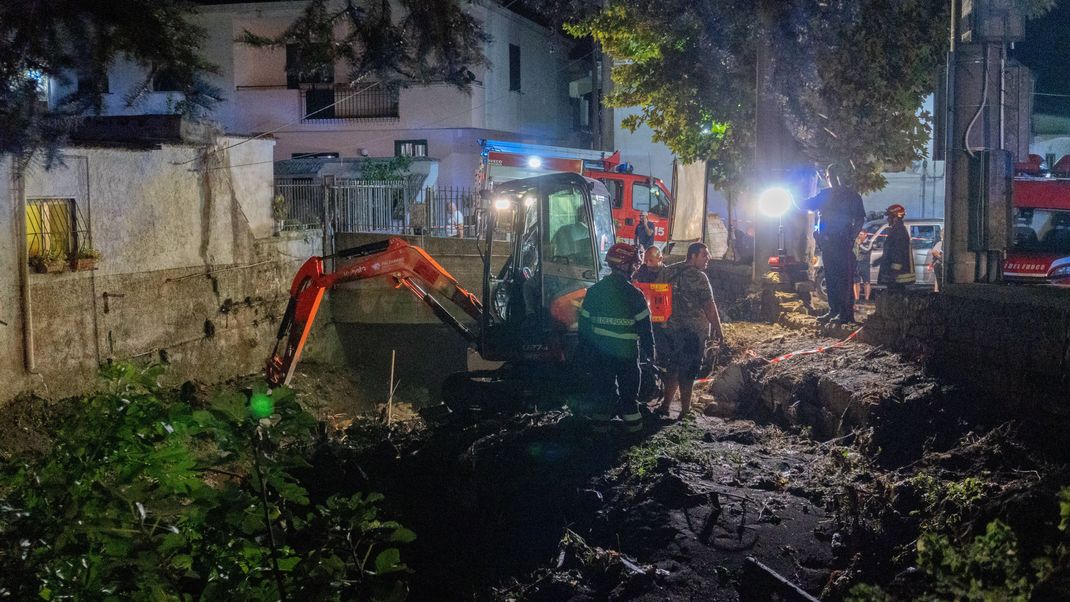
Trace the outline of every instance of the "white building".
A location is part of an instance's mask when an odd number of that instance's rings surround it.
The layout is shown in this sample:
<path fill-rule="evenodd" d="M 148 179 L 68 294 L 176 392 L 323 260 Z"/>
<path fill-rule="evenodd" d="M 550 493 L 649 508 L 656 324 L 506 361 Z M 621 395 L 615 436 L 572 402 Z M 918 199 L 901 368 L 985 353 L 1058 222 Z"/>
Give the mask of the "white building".
<path fill-rule="evenodd" d="M 370 81 L 349 82 L 346 64 L 337 64 L 334 72 L 315 83 L 287 78 L 287 61 L 298 60 L 294 51 L 255 48 L 235 41 L 246 30 L 265 37 L 280 34 L 298 17 L 306 2 L 297 1 L 232 3 L 200 7 L 193 19 L 206 28 L 209 35 L 202 54 L 221 69 L 210 81 L 225 97 L 212 114 L 228 134 L 252 135 L 268 133 L 276 139 L 275 160 L 304 155 L 389 157 L 403 154 L 439 160 L 439 180 L 430 184 L 471 186 L 479 160 L 479 139 L 492 138 L 568 146 L 585 146 L 585 136 L 574 127 L 578 102 L 569 96 L 569 80 L 574 79 L 578 60 L 569 62 L 569 39 L 489 1 L 477 0 L 463 6 L 480 21 L 489 37 L 484 49 L 489 65 L 472 69 L 476 79 L 469 94 L 446 84 L 416 85 L 392 92 Z M 145 76 L 144 70 L 132 64 L 119 64 L 109 71 L 105 114 L 171 113 L 180 96 L 167 90 L 167 81 L 158 81 L 159 88 L 133 107 L 125 107 L 124 92 Z M 70 90 L 58 88 L 51 93 L 54 100 Z M 405 14 L 395 0 L 394 15 Z"/>

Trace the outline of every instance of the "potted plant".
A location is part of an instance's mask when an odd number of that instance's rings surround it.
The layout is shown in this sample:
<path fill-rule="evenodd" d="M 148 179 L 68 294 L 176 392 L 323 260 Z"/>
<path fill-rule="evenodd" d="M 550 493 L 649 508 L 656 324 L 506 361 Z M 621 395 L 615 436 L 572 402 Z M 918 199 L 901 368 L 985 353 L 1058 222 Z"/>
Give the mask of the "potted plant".
<path fill-rule="evenodd" d="M 60 273 L 67 270 L 68 264 L 58 249 L 45 249 L 38 254 L 29 258 L 30 267 L 39 273 Z"/>
<path fill-rule="evenodd" d="M 96 269 L 97 264 L 102 257 L 101 252 L 90 246 L 86 246 L 79 249 L 71 258 L 71 262 L 72 268 L 76 271 L 84 271 Z"/>
<path fill-rule="evenodd" d="M 274 224 L 273 234 L 277 235 L 285 228 L 286 208 L 286 198 L 281 194 L 277 194 L 272 201 L 272 212 Z"/>

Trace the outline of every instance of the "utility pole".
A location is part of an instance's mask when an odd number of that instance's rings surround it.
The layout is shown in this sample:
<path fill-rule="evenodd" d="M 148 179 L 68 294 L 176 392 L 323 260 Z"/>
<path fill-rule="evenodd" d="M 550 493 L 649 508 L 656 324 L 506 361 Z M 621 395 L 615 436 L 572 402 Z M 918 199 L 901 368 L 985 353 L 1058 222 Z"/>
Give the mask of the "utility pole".
<path fill-rule="evenodd" d="M 947 128 L 945 143 L 945 280 L 950 283 L 995 282 L 1001 278 L 1002 259 L 1009 242 L 1012 223 L 1011 183 L 1014 161 L 1028 154 L 1029 132 L 1028 124 L 1032 109 L 1032 77 L 1026 68 L 1006 56 L 1008 47 L 1024 36 L 1024 19 L 1011 0 L 951 0 L 950 43 L 947 64 L 947 102 L 945 107 Z"/>

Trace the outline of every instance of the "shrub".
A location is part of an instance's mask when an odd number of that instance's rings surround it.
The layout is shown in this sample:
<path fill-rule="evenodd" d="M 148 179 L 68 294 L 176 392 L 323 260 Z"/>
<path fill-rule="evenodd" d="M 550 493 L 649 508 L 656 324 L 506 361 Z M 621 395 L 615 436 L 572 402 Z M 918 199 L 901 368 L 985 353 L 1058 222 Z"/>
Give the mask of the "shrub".
<path fill-rule="evenodd" d="M 287 391 L 274 392 L 270 418 L 251 419 L 244 394 L 235 390 L 217 396 L 202 407 L 194 407 L 155 384 L 162 368 L 118 364 L 104 370 L 106 391 L 81 400 L 81 406 L 57 426 L 53 450 L 43 457 L 17 459 L 0 470 L 0 569 L 0 598 L 29 599 L 278 600 L 280 586 L 288 598 L 303 600 L 400 599 L 406 595 L 406 569 L 397 546 L 412 541 L 416 535 L 399 524 L 379 518 L 380 494 L 334 495 L 315 505 L 295 475 L 307 462 L 316 422 Z"/>

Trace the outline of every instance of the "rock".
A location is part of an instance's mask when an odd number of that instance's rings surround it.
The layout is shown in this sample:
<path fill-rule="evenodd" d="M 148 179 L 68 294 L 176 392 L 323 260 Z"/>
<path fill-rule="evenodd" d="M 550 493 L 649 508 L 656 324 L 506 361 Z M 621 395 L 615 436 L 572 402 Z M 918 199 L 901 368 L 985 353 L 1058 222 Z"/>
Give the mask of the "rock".
<path fill-rule="evenodd" d="M 723 403 L 736 405 L 748 391 L 748 380 L 741 364 L 732 362 L 717 374 L 710 386 L 710 392 L 714 398 Z"/>

